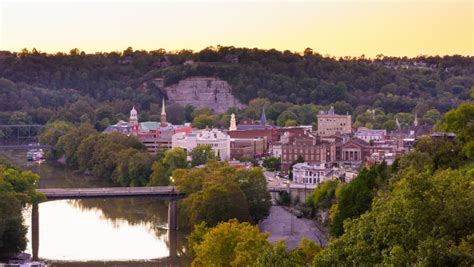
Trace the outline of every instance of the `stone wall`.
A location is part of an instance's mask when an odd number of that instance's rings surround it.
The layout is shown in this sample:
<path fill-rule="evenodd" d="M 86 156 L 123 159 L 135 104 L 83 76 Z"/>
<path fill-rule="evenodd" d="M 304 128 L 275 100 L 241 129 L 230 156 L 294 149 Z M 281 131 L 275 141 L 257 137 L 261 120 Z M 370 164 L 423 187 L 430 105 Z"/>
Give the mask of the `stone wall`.
<path fill-rule="evenodd" d="M 164 88 L 170 103 L 177 103 L 184 106 L 189 104 L 195 107 L 208 107 L 218 113 L 225 112 L 228 108 L 233 107 L 242 108 L 246 106 L 233 96 L 231 86 L 226 81 L 211 77 L 191 77 L 180 81 L 178 84 L 172 85 Z"/>

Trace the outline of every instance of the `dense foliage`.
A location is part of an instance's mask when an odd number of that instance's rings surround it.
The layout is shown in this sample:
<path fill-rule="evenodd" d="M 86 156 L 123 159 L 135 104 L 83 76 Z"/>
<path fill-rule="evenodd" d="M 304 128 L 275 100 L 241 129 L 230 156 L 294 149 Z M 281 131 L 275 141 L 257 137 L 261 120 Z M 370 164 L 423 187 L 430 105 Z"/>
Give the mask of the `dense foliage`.
<path fill-rule="evenodd" d="M 192 266 L 257 266 L 265 267 L 270 266 L 274 267 L 287 266 L 302 266 L 309 265 L 320 249 L 315 243 L 306 239 L 302 240 L 299 247 L 293 250 L 288 250 L 282 241 L 272 246 L 267 240 L 268 234 L 259 232 L 258 228 L 248 223 L 240 223 L 236 220 L 232 220 L 218 224 L 216 227 L 209 228 L 204 224 L 197 225 L 189 237 L 189 246 L 192 253 L 195 257 Z"/>
<path fill-rule="evenodd" d="M 39 177 L 30 171 L 23 171 L 17 168 L 10 166 L 6 163 L 0 162 L 0 259 L 7 259 L 26 249 L 27 241 L 27 228 L 24 222 L 22 211 L 27 204 L 36 203 L 42 199 L 42 196 L 36 193 L 35 189 L 39 181 Z"/>
<path fill-rule="evenodd" d="M 456 136 L 455 141 L 449 137 L 423 138 L 416 143 L 414 150 L 400 158 L 389 168 L 381 166 L 362 171 L 356 179 L 349 184 L 338 186 L 330 202 L 334 203 L 330 210 L 330 226 L 334 235 L 327 247 L 315 256 L 314 266 L 354 265 L 359 266 L 385 265 L 408 266 L 473 266 L 474 236 L 474 168 L 469 152 L 473 136 L 470 132 L 471 109 L 474 107 L 474 103 L 466 103 L 447 113 L 443 127 L 454 132 Z M 326 198 L 321 195 L 333 195 L 331 190 L 316 190 L 309 203 L 318 208 L 328 209 Z"/>
<path fill-rule="evenodd" d="M 202 168 L 184 169 L 178 169 L 173 172 L 174 183 L 180 191 L 188 193 L 188 196 L 179 202 L 180 215 L 181 217 L 179 221 L 182 227 L 189 228 L 202 222 L 206 222 L 210 226 L 215 226 L 220 222 L 235 218 L 242 222 L 249 221 L 256 222 L 268 215 L 271 204 L 270 200 L 270 196 L 267 190 L 265 178 L 260 168 L 242 169 L 237 169 L 225 163 L 211 161 Z"/>
<path fill-rule="evenodd" d="M 284 51 L 226 47 L 209 48 L 196 52 L 186 50 L 170 53 L 162 49 L 154 51 L 134 51 L 131 47 L 122 52 L 87 54 L 74 48 L 70 53 L 45 54 L 34 49 L 3 55 L 0 59 L 0 123 L 5 124 L 45 123 L 54 120 L 62 120 L 74 123 L 89 122 L 98 130 L 127 117 L 132 105 L 139 110 L 140 120 L 159 120 L 160 109 L 159 104 L 165 92 L 155 84 L 154 78 L 162 78 L 167 86 L 191 76 L 214 76 L 230 82 L 234 95 L 250 107 L 237 113 L 238 118 L 258 119 L 263 105 L 267 108 L 267 119 L 280 125 L 313 124 L 318 110 L 332 104 L 337 113 L 351 113 L 357 126 L 391 129 L 396 128 L 395 117 L 403 127 L 412 122 L 414 114 L 418 115 L 421 124 L 434 124 L 440 119 L 440 115 L 469 98 L 470 87 L 474 85 L 474 60 L 470 57 L 454 56 L 436 57 L 398 58 L 380 56 L 371 60 L 364 57 L 353 58 L 347 57 L 338 59 L 319 55 L 308 48 L 302 54 Z M 173 123 L 192 122 L 199 128 L 213 125 L 224 127 L 228 126 L 229 114 L 214 114 L 201 110 L 193 113 L 193 107 L 184 107 L 174 104 L 169 106 L 169 121 Z M 2 131 L 0 136 L 10 134 Z"/>

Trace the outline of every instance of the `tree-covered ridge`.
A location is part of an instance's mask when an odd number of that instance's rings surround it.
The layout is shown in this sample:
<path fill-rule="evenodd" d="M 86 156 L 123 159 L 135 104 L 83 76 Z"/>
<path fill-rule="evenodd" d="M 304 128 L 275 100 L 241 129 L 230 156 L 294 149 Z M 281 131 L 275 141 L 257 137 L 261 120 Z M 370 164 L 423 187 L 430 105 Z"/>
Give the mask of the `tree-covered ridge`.
<path fill-rule="evenodd" d="M 284 51 L 226 47 L 217 47 L 195 52 L 187 50 L 168 52 L 163 50 L 149 51 L 134 51 L 130 48 L 122 52 L 86 54 L 74 48 L 69 54 L 59 53 L 53 55 L 28 50 L 0 57 L 0 88 L 1 110 L 10 114 L 0 114 L 0 119 L 9 121 L 12 111 L 26 111 L 32 121 L 43 122 L 58 115 L 69 121 L 78 121 L 83 114 L 92 124 L 106 119 L 116 121 L 109 113 L 127 113 L 131 106 L 135 105 L 142 111 L 152 113 L 156 111 L 156 104 L 163 94 L 151 81 L 155 78 L 163 78 L 167 86 L 189 76 L 215 76 L 227 81 L 232 85 L 234 94 L 245 103 L 256 98 L 266 98 L 273 102 L 327 105 L 340 101 L 349 105 L 348 112 L 374 108 L 385 114 L 395 114 L 401 112 L 411 112 L 420 102 L 442 113 L 458 105 L 469 97 L 469 88 L 474 85 L 474 59 L 460 56 L 402 58 L 380 57 L 369 60 L 364 57 L 352 58 L 335 58 L 322 56 L 307 48 L 303 54 Z M 79 98 L 83 100 L 79 107 L 72 107 Z M 29 118 L 12 118 L 16 120 Z"/>

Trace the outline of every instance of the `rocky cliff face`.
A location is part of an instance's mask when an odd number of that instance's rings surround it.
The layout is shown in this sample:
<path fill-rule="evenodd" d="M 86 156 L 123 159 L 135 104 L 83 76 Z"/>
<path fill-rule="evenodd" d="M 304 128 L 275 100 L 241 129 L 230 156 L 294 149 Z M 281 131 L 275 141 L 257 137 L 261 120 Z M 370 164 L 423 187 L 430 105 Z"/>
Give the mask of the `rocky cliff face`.
<path fill-rule="evenodd" d="M 213 77 L 191 77 L 181 81 L 177 84 L 164 88 L 170 103 L 177 103 L 183 105 L 183 106 L 189 104 L 195 107 L 208 107 L 218 113 L 224 112 L 231 107 L 243 108 L 245 105 L 243 104 L 232 95 L 232 88 L 227 82 Z"/>

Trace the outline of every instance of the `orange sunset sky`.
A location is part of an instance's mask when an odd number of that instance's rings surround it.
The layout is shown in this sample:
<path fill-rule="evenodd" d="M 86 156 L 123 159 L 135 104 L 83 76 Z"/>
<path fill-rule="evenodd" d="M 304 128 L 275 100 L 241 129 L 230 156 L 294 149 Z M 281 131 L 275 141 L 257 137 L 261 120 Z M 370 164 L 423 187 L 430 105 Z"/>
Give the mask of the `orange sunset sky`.
<path fill-rule="evenodd" d="M 389 1 L 385 0 L 321 1 L 179 1 L 39 1 L 18 1 L 0 0 L 0 50 L 20 51 L 24 47 L 47 52 L 68 51 L 75 47 L 90 53 L 98 51 L 121 51 L 130 46 L 136 49 L 152 50 L 162 48 L 167 50 L 188 49 L 199 50 L 208 46 L 227 45 L 242 47 L 275 48 L 281 50 L 302 51 L 309 46 L 317 52 L 337 56 L 358 56 L 363 54 L 372 57 L 380 53 L 392 56 L 442 55 L 451 54 L 474 55 L 474 1 L 422 0 L 409 0 Z"/>

